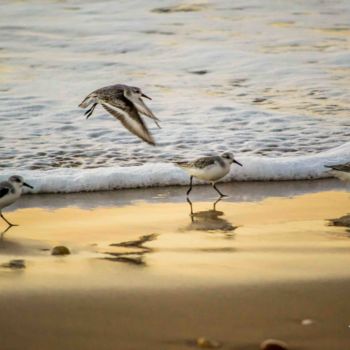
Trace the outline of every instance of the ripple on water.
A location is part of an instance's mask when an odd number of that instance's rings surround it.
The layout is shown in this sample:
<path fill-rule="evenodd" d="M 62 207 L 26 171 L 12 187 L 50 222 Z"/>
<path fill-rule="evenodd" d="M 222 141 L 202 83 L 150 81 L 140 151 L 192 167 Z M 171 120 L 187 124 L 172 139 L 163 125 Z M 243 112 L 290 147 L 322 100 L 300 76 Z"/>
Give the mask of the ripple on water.
<path fill-rule="evenodd" d="M 238 0 L 233 7 L 230 0 L 209 3 L 179 4 L 159 7 L 156 1 L 140 2 L 138 7 L 126 2 L 88 2 L 76 0 L 73 7 L 62 1 L 46 5 L 44 17 L 40 4 L 23 2 L 19 7 L 12 1 L 2 7 L 2 41 L 0 55 L 6 58 L 6 68 L 0 67 L 2 83 L 0 119 L 0 167 L 18 169 L 47 169 L 59 167 L 105 167 L 117 164 L 124 166 L 171 159 L 191 159 L 201 155 L 231 150 L 238 154 L 257 154 L 269 156 L 300 155 L 319 152 L 346 143 L 350 135 L 349 115 L 350 73 L 348 48 L 350 43 L 348 20 L 350 13 L 350 2 L 339 0 L 338 5 L 328 12 L 321 0 L 281 6 L 275 2 L 247 5 L 245 1 Z M 124 81 L 139 86 L 154 99 L 148 104 L 161 120 L 162 129 L 156 129 L 148 119 L 147 124 L 160 147 L 154 147 L 144 144 L 124 130 L 120 124 L 101 109 L 96 110 L 95 116 L 86 122 L 82 110 L 76 107 L 87 93 L 101 86 Z M 13 25 L 13 18 L 23 25 Z"/>

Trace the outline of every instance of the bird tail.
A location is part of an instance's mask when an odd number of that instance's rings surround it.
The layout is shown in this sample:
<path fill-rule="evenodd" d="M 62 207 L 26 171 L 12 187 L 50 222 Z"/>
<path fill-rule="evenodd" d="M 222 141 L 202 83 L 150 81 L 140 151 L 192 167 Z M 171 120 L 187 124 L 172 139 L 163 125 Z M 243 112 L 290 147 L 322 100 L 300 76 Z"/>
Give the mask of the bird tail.
<path fill-rule="evenodd" d="M 190 167 L 191 165 L 191 163 L 189 162 L 184 161 L 180 161 L 178 162 L 174 162 L 174 164 L 181 168 L 184 168 L 185 169 Z"/>

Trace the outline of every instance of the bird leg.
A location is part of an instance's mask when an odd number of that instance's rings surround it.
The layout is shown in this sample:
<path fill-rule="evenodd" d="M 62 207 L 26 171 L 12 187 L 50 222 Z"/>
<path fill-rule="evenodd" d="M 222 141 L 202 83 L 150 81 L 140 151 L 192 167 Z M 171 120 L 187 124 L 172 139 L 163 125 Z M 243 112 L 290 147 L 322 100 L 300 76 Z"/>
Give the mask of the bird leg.
<path fill-rule="evenodd" d="M 87 120 L 92 114 L 94 110 L 97 105 L 97 103 L 94 103 L 91 108 L 87 110 L 84 114 L 86 117 Z"/>
<path fill-rule="evenodd" d="M 193 215 L 194 215 L 192 202 L 191 201 L 188 196 L 186 199 L 190 206 L 190 214 L 192 222 L 193 222 Z"/>
<path fill-rule="evenodd" d="M 216 186 L 215 182 L 213 182 L 212 185 L 213 188 L 217 191 L 221 198 L 222 197 L 227 197 L 227 195 L 223 194 Z"/>
<path fill-rule="evenodd" d="M 18 225 L 10 223 L 3 215 L 0 211 L 0 217 L 10 226 L 18 226 Z"/>
<path fill-rule="evenodd" d="M 192 185 L 193 177 L 192 175 L 190 178 L 190 186 L 187 192 L 186 193 L 187 197 L 189 195 L 192 189 Z"/>
<path fill-rule="evenodd" d="M 223 197 L 221 195 L 213 204 L 213 211 L 216 211 L 216 205 L 221 201 Z"/>
<path fill-rule="evenodd" d="M 3 241 L 5 233 L 13 227 L 14 226 L 10 226 L 10 224 L 2 233 L 1 231 L 0 237 L 0 241 Z"/>

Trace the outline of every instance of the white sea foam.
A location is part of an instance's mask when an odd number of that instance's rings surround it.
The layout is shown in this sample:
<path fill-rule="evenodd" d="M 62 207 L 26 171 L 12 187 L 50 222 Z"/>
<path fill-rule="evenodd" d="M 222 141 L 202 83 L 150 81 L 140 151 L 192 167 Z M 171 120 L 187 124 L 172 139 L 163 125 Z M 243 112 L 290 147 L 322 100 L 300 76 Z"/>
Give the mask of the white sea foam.
<path fill-rule="evenodd" d="M 56 193 L 61 192 L 66 193 L 88 191 L 96 191 L 127 188 L 133 188 L 176 185 L 184 185 L 188 183 L 189 177 L 185 172 L 171 163 L 148 163 L 140 166 L 99 168 L 93 169 L 60 169 L 44 171 L 36 170 L 24 170 L 18 174 L 35 187 L 34 193 Z M 236 155 L 238 160 L 243 163 L 243 168 L 232 165 L 231 172 L 223 181 L 266 181 L 316 179 L 332 176 L 323 165 L 335 164 L 350 161 L 350 142 L 328 151 L 306 156 L 278 157 L 273 158 L 265 157 Z M 2 173 L 1 179 L 7 178 L 12 173 Z"/>

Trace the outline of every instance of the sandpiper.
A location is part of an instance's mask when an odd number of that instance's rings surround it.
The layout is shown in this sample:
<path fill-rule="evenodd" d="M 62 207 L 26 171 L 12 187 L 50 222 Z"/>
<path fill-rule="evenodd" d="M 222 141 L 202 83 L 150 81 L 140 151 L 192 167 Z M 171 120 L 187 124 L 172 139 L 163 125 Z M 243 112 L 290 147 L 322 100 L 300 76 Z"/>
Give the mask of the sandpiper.
<path fill-rule="evenodd" d="M 233 154 L 229 152 L 225 152 L 220 156 L 215 156 L 203 157 L 196 160 L 192 162 L 176 162 L 177 165 L 186 171 L 190 174 L 190 186 L 186 194 L 189 195 L 192 189 L 192 185 L 193 177 L 211 182 L 213 187 L 219 194 L 222 197 L 226 196 L 216 187 L 216 183 L 226 175 L 229 173 L 231 164 L 235 163 L 241 166 L 244 166 L 236 160 L 234 158 Z"/>
<path fill-rule="evenodd" d="M 330 168 L 333 175 L 344 181 L 350 181 L 350 162 L 344 164 L 330 165 L 325 165 L 325 167 Z"/>
<path fill-rule="evenodd" d="M 108 112 L 122 123 L 125 128 L 146 142 L 152 145 L 156 145 L 152 136 L 149 132 L 140 114 L 142 114 L 154 120 L 157 126 L 160 127 L 158 123 L 159 120 L 145 104 L 142 99 L 142 97 L 147 98 L 151 100 L 152 99 L 143 93 L 140 88 L 119 84 L 104 87 L 94 91 L 87 96 L 78 107 L 86 108 L 91 104 L 93 105 L 85 113 L 87 119 L 91 116 L 96 106 L 99 104 Z"/>
<path fill-rule="evenodd" d="M 3 215 L 1 211 L 4 208 L 12 204 L 21 196 L 22 192 L 22 187 L 25 186 L 33 189 L 33 187 L 25 182 L 21 176 L 14 175 L 10 177 L 7 181 L 0 182 L 0 215 L 3 220 L 10 226 L 16 226 L 8 221 Z"/>

